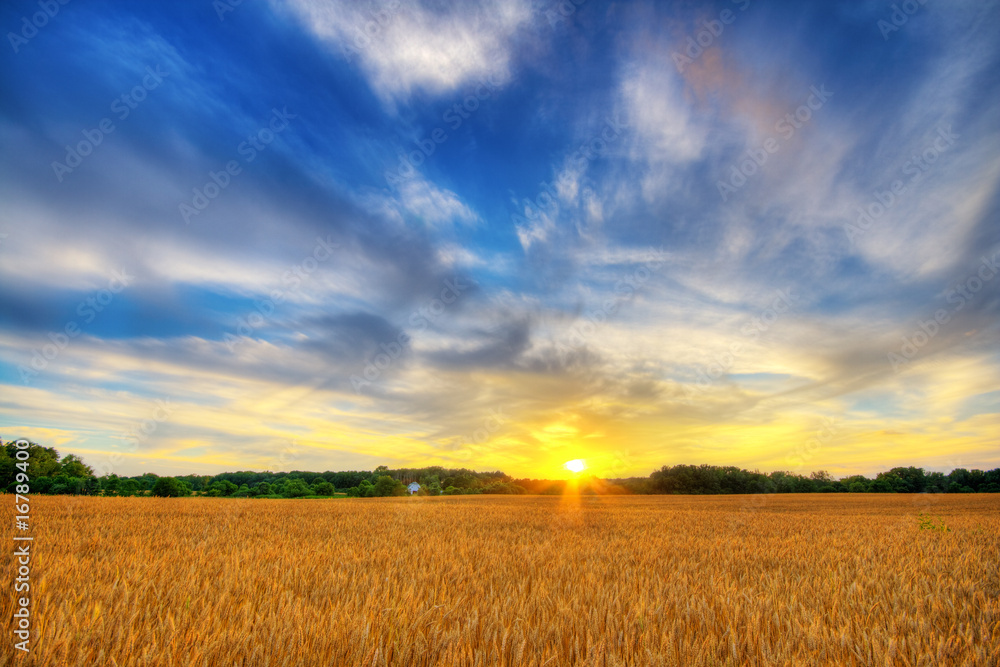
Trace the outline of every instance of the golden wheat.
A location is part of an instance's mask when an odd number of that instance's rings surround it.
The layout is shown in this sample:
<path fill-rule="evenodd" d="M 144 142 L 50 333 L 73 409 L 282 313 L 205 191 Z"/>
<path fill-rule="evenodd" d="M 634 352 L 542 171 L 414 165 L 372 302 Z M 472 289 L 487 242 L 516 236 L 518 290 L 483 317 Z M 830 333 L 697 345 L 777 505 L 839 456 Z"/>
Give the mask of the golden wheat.
<path fill-rule="evenodd" d="M 246 666 L 369 665 L 1000 665 L 1000 613 L 997 557 L 1000 552 L 1000 495 L 938 496 L 800 495 L 735 497 L 495 497 L 405 498 L 325 501 L 193 499 L 33 497 L 32 621 L 35 632 L 30 655 L 13 656 L 13 587 L 6 585 L 0 608 L 8 628 L 2 651 L 6 662 L 49 667 L 108 665 Z M 950 525 L 950 532 L 920 529 L 917 515 L 924 508 Z M 0 571 L 13 580 L 13 548 L 5 548 Z M 13 496 L 0 499 L 5 525 L 13 525 Z"/>

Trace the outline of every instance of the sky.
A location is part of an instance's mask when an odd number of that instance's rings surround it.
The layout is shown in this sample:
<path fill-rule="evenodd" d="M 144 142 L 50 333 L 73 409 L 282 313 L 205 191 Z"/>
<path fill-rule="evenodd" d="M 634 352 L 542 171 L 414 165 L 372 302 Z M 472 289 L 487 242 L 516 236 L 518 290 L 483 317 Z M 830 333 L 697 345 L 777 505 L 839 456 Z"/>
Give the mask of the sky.
<path fill-rule="evenodd" d="M 646 475 L 664 465 L 709 463 L 754 469 L 870 475 L 900 464 L 939 470 L 1000 467 L 1000 224 L 1000 9 L 997 2 L 638 2 L 487 0 L 482 2 L 278 0 L 155 3 L 13 0 L 0 10 L 0 439 L 26 438 L 82 457 L 99 474 L 210 474 L 234 470 L 341 470 L 434 465 L 504 471 L 516 477 L 566 477 L 565 461 L 581 459 L 602 478 Z"/>

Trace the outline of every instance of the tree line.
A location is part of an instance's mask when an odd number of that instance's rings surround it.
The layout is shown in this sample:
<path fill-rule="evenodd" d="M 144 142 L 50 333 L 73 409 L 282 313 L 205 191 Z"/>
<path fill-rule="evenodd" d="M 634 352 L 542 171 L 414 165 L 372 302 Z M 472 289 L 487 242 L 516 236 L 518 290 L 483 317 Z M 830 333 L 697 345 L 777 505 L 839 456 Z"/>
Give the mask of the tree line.
<path fill-rule="evenodd" d="M 824 470 L 805 475 L 784 471 L 765 473 L 729 466 L 699 465 L 665 466 L 648 476 L 607 480 L 583 476 L 573 480 L 515 479 L 500 471 L 485 472 L 436 466 L 392 469 L 382 465 L 371 471 L 283 472 L 239 471 L 210 475 L 159 476 L 150 472 L 139 476 L 95 475 L 93 469 L 72 453 L 61 458 L 56 449 L 30 443 L 27 469 L 31 493 L 124 496 L 152 495 L 172 497 L 189 496 L 260 498 L 369 497 L 406 496 L 408 483 L 416 482 L 421 486 L 418 495 L 503 494 L 562 494 L 569 491 L 585 494 L 747 494 L 770 493 L 951 493 L 1000 492 L 1000 468 L 987 471 L 958 468 L 946 474 L 915 467 L 897 467 L 877 474 L 874 478 L 856 475 L 835 479 Z M 0 443 L 0 489 L 13 494 L 18 471 L 15 445 Z"/>

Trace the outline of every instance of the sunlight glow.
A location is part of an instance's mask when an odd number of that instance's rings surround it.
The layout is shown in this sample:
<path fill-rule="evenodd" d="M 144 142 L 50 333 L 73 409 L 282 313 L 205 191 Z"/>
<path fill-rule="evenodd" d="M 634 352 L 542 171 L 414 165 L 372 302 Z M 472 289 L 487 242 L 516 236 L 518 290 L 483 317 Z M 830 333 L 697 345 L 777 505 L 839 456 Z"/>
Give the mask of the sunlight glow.
<path fill-rule="evenodd" d="M 574 473 L 579 473 L 587 469 L 586 461 L 582 459 L 576 459 L 568 461 L 563 465 L 566 469 Z"/>

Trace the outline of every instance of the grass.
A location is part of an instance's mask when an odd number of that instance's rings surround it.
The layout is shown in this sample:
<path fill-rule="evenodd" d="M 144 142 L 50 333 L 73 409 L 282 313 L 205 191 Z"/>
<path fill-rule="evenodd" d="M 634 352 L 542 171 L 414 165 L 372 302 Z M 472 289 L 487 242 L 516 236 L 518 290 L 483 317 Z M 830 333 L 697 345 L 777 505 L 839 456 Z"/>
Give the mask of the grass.
<path fill-rule="evenodd" d="M 102 665 L 778 665 L 1000 665 L 1000 511 L 997 494 L 933 496 L 825 495 L 680 497 L 497 497 L 345 499 L 333 504 L 276 500 L 32 497 L 36 557 L 32 561 L 33 627 L 39 632 L 30 655 L 16 664 L 60 667 Z M 0 605 L 10 646 L 13 591 L 7 584 Z M 929 510 L 951 531 L 920 529 L 919 515 Z M 2 570 L 13 580 L 12 549 L 3 549 Z M 13 496 L 0 501 L 6 525 L 12 525 Z"/>

